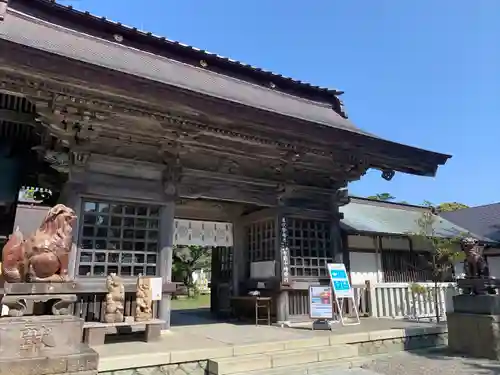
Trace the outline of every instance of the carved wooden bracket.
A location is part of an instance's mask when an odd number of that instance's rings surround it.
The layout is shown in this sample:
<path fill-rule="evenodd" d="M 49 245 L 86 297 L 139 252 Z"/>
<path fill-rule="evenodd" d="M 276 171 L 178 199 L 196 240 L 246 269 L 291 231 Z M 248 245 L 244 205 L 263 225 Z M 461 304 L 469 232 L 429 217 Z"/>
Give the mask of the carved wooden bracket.
<path fill-rule="evenodd" d="M 160 148 L 159 153 L 162 160 L 165 165 L 162 178 L 163 182 L 164 193 L 168 196 L 173 196 L 177 195 L 177 186 L 180 182 L 182 178 L 182 166 L 179 153 L 179 145 L 175 144 L 173 149 L 166 149 L 164 145 Z"/>
<path fill-rule="evenodd" d="M 85 167 L 90 156 L 90 153 L 88 152 L 72 151 L 70 155 L 70 161 L 71 165 L 79 167 Z"/>

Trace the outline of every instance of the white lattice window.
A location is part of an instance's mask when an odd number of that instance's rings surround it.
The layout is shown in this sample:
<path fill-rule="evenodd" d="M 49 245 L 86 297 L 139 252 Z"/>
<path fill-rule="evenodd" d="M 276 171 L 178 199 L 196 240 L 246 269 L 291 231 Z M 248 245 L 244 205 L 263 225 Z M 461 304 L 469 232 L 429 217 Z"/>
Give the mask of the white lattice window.
<path fill-rule="evenodd" d="M 122 203 L 114 203 L 102 201 L 85 200 L 82 204 L 82 212 L 80 224 L 79 243 L 78 276 L 105 276 L 112 272 L 122 276 L 136 276 L 140 275 L 155 276 L 157 272 L 157 266 L 160 217 L 160 207 L 151 205 Z"/>

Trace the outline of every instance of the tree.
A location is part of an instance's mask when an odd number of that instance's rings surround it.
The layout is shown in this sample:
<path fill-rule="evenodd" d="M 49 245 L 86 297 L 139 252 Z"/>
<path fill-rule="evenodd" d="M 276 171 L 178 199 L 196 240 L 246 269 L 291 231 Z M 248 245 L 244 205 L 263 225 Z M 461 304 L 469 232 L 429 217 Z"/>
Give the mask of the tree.
<path fill-rule="evenodd" d="M 428 201 L 424 203 L 430 208 L 424 211 L 419 219 L 417 219 L 417 223 L 419 230 L 415 233 L 408 234 L 413 240 L 420 241 L 428 246 L 431 254 L 430 260 L 426 266 L 431 269 L 434 286 L 434 302 L 437 322 L 440 322 L 440 309 L 438 297 L 438 283 L 444 281 L 444 277 L 453 269 L 455 263 L 464 259 L 464 255 L 458 246 L 463 233 L 451 238 L 440 237 L 436 231 L 436 225 L 441 219 L 434 214 L 435 211 Z"/>
<path fill-rule="evenodd" d="M 173 275 L 183 280 L 183 284 L 188 288 L 188 293 L 194 289 L 193 272 L 196 270 L 202 269 L 210 267 L 211 259 L 211 247 L 194 246 L 180 246 L 173 249 L 172 269 Z"/>
<path fill-rule="evenodd" d="M 381 193 L 371 196 L 366 197 L 369 199 L 381 201 L 392 201 L 396 198 L 389 193 Z"/>
<path fill-rule="evenodd" d="M 436 207 L 439 212 L 447 212 L 454 211 L 466 208 L 469 208 L 469 206 L 458 202 L 446 202 L 440 204 Z"/>

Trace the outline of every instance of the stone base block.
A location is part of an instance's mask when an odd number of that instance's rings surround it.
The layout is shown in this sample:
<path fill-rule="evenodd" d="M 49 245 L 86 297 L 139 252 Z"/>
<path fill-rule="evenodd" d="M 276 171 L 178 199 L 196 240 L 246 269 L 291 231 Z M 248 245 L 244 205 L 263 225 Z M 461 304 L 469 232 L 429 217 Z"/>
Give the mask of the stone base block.
<path fill-rule="evenodd" d="M 62 315 L 56 316 L 50 315 L 46 316 L 14 317 L 0 317 L 0 359 L 5 358 L 21 358 L 34 357 L 48 355 L 62 355 L 77 354 L 80 348 L 83 326 L 83 320 L 72 316 L 66 316 Z"/>
<path fill-rule="evenodd" d="M 32 316 L 30 317 L 7 317 L 0 318 L 0 375 L 56 375 L 77 374 L 88 375 L 97 374 L 98 360 L 98 353 L 81 343 L 82 336 L 83 320 L 72 316 Z"/>
<path fill-rule="evenodd" d="M 486 358 L 494 360 L 500 360 L 500 315 L 490 315 L 470 314 L 454 312 L 447 314 L 448 333 L 448 346 L 453 351 L 477 358 Z M 480 296 L 473 296 L 477 298 Z"/>
<path fill-rule="evenodd" d="M 98 375 L 98 354 L 93 350 L 82 345 L 80 353 L 68 355 L 58 356 L 58 355 L 46 357 L 41 356 L 15 359 L 9 358 L 0 358 L 0 375 L 69 375 Z"/>
<path fill-rule="evenodd" d="M 453 297 L 453 302 L 454 312 L 459 313 L 477 314 L 494 315 L 500 315 L 500 295 L 473 295 L 461 294 Z"/>

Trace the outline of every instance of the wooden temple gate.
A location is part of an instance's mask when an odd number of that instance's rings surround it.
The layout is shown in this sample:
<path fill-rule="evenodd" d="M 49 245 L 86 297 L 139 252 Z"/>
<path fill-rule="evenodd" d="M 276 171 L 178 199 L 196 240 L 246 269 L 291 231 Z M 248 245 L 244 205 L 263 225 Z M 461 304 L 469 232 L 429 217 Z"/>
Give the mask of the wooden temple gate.
<path fill-rule="evenodd" d="M 78 252 L 72 260 L 75 277 L 98 291 L 107 273 L 116 271 L 130 284 L 138 273 L 160 275 L 164 280 L 164 297 L 158 307 L 160 316 L 169 322 L 174 217 L 229 222 L 234 224 L 233 268 L 216 268 L 215 283 L 230 280 L 232 293 L 236 296 L 257 288 L 274 297 L 277 321 L 285 321 L 305 315 L 304 296 L 309 285 L 327 282 L 325 263 L 342 259 L 339 205 L 348 204 L 346 187 L 349 182 L 357 180 L 370 168 L 381 169 L 383 178 L 390 180 L 396 171 L 430 177 L 450 157 L 381 139 L 359 129 L 348 120 L 338 97 L 343 92 L 316 87 L 171 42 L 47 0 L 16 0 L 10 2 L 0 21 L 0 93 L 14 99 L 25 99 L 34 110 L 27 114 L 9 108 L 0 110 L 0 121 L 32 129 L 38 134 L 37 147 L 29 146 L 48 169 L 57 171 L 58 180 L 51 179 L 50 186 L 60 201 L 75 209 L 79 216 L 79 230 L 74 239 Z M 220 205 L 209 217 L 178 216 L 186 202 Z M 48 173 L 40 172 L 41 185 L 48 184 Z"/>

